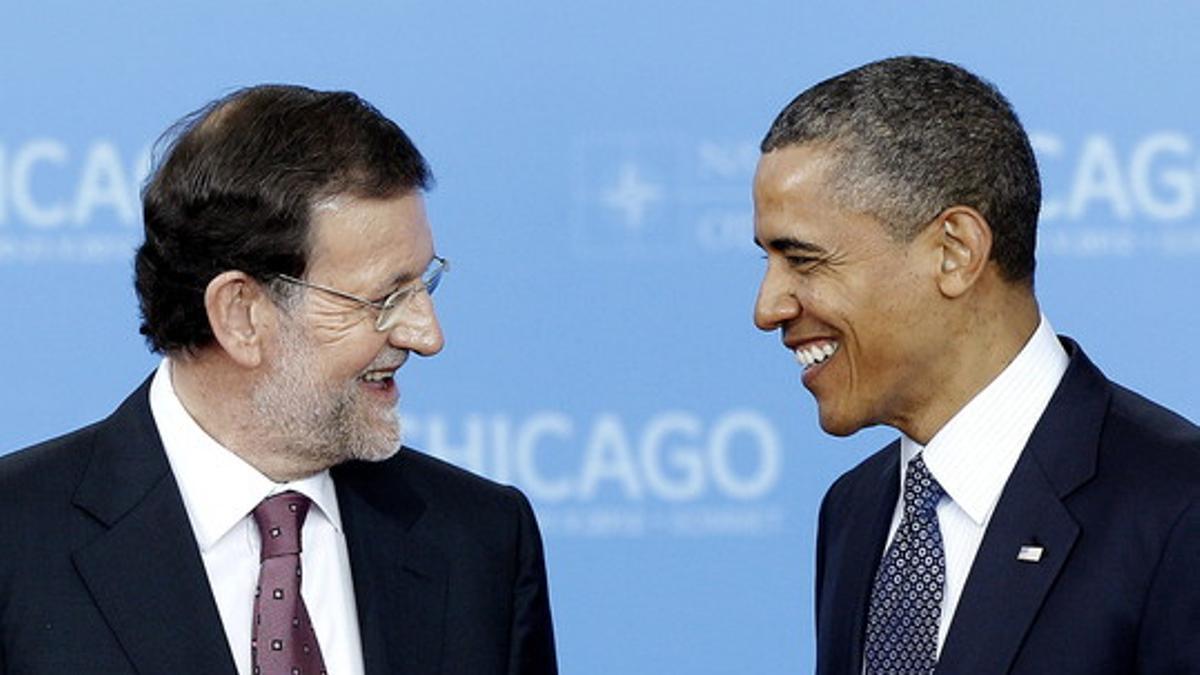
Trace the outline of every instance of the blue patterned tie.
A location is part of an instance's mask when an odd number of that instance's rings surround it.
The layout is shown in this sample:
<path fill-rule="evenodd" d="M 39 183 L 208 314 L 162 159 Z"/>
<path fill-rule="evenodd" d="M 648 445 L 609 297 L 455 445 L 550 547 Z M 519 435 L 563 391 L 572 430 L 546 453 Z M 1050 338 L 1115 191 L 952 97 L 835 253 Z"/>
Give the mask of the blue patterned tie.
<path fill-rule="evenodd" d="M 872 588 L 866 633 L 865 659 L 867 675 L 895 675 L 933 672 L 937 662 L 937 642 L 945 579 L 945 555 L 935 507 L 945 493 L 929 471 L 919 454 L 909 463 L 904 484 L 904 512 L 898 528 L 882 560 Z"/>

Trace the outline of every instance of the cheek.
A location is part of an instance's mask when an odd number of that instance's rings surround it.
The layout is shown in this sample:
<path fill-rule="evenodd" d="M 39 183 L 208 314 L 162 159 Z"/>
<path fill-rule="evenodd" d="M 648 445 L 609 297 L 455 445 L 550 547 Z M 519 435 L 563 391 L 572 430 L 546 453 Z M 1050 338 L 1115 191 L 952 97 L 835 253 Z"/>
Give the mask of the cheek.
<path fill-rule="evenodd" d="M 342 340 L 335 344 L 323 345 L 318 351 L 317 362 L 312 365 L 320 370 L 327 379 L 337 381 L 347 381 L 356 378 L 371 365 L 382 350 L 385 340 L 378 338 L 374 334 L 355 340 Z"/>
<path fill-rule="evenodd" d="M 928 332 L 931 322 L 919 305 L 900 295 L 894 295 L 878 305 L 859 325 L 862 375 L 874 381 L 881 394 L 886 390 L 902 389 L 912 385 L 933 359 L 937 359 L 936 340 Z"/>
<path fill-rule="evenodd" d="M 321 349 L 341 349 L 362 339 L 368 327 L 362 317 L 341 314 L 319 315 L 310 321 L 310 329 L 313 340 Z"/>
<path fill-rule="evenodd" d="M 842 349 L 846 350 L 846 365 L 853 380 L 873 380 L 901 366 L 909 334 L 907 310 L 900 300 L 888 294 L 878 292 L 855 295 L 842 294 L 835 300 L 831 300 L 826 314 L 820 318 L 841 333 Z"/>
<path fill-rule="evenodd" d="M 924 297 L 928 290 L 917 275 L 906 266 L 882 263 L 876 266 L 870 276 L 845 293 L 844 299 L 858 318 L 859 330 L 886 337 L 891 336 L 901 337 L 921 325 L 930 298 Z"/>

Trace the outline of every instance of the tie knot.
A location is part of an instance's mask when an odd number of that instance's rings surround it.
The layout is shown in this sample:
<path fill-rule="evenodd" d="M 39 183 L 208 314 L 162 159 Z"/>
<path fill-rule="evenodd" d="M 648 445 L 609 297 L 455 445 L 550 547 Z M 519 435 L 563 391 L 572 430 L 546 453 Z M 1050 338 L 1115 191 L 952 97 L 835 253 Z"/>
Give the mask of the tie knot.
<path fill-rule="evenodd" d="M 936 479 L 932 476 L 921 455 L 917 455 L 908 465 L 904 486 L 904 502 L 906 511 L 927 514 L 934 510 L 945 492 Z"/>
<path fill-rule="evenodd" d="M 264 499 L 252 512 L 259 529 L 262 544 L 260 558 L 262 560 L 278 556 L 301 553 L 301 530 L 311 502 L 305 495 L 293 491 L 287 491 Z"/>

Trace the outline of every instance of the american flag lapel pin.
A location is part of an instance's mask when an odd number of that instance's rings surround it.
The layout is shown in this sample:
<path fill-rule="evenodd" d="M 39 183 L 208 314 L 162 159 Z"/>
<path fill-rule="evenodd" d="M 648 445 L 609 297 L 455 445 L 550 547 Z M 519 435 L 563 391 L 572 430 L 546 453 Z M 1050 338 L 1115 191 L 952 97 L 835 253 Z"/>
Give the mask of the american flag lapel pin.
<path fill-rule="evenodd" d="M 1030 563 L 1039 563 L 1044 553 L 1044 547 L 1034 544 L 1027 545 L 1022 545 L 1019 550 L 1017 556 L 1018 561 Z"/>

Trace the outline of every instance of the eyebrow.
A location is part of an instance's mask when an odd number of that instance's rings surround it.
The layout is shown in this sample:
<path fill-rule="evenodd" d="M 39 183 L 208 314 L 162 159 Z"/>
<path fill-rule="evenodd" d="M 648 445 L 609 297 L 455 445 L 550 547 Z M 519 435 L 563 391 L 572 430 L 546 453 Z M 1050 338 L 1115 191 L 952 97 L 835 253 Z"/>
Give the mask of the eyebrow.
<path fill-rule="evenodd" d="M 769 240 L 768 244 L 765 248 L 761 242 L 756 236 L 754 242 L 758 247 L 778 251 L 782 253 L 793 253 L 798 252 L 820 254 L 827 253 L 826 249 L 814 243 L 790 237 L 780 237 Z"/>
<path fill-rule="evenodd" d="M 421 273 L 413 274 L 405 272 L 397 275 L 392 279 L 389 287 L 395 289 L 408 284 L 417 279 L 421 276 Z"/>

